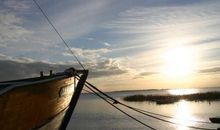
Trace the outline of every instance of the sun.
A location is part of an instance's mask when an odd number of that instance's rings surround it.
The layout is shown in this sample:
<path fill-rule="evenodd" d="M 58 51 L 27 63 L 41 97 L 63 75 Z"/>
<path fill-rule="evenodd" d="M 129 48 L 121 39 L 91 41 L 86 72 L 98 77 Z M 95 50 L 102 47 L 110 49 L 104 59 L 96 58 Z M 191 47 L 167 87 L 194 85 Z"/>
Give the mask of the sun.
<path fill-rule="evenodd" d="M 194 73 L 195 69 L 195 57 L 194 51 L 192 48 L 188 47 L 174 47 L 166 50 L 162 57 L 163 57 L 162 73 L 166 76 L 174 78 L 181 78 L 190 76 Z"/>

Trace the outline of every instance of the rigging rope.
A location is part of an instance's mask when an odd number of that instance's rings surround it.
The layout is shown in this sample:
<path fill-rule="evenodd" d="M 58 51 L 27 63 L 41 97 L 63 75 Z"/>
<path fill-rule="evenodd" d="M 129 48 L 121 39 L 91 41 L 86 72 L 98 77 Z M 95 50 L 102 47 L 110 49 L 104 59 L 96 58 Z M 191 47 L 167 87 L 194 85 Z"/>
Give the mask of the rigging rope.
<path fill-rule="evenodd" d="M 90 89 L 90 91 L 91 91 L 97 96 L 104 100 L 104 101 L 110 105 L 124 114 L 137 122 L 138 122 L 146 127 L 151 129 L 152 130 L 158 130 L 150 126 L 136 118 L 124 111 L 115 105 L 113 104 L 102 96 L 89 87 L 88 86 L 89 85 L 84 85 L 87 86 L 88 89 Z"/>
<path fill-rule="evenodd" d="M 33 0 L 36 5 L 42 13 L 47 20 L 48 22 L 52 27 L 57 34 L 60 38 L 64 44 L 68 49 L 70 52 L 75 58 L 80 66 L 85 70 L 84 66 L 83 65 L 74 53 L 69 46 L 62 36 L 53 24 L 47 15 L 37 2 L 36 0 Z"/>
<path fill-rule="evenodd" d="M 151 114 L 163 117 L 168 118 L 169 118 L 177 120 L 185 121 L 190 122 L 200 123 L 205 124 L 212 124 L 214 123 L 203 121 L 191 120 L 187 119 L 189 120 L 183 119 L 182 119 L 171 116 L 164 115 L 152 112 L 151 112 L 144 110 L 134 107 L 131 107 L 134 109 L 145 112 Z"/>
<path fill-rule="evenodd" d="M 101 93 L 103 95 L 113 102 L 113 104 L 119 104 L 123 106 L 139 113 L 152 118 L 165 122 L 170 123 L 176 125 L 180 125 L 190 128 L 204 130 L 214 130 L 216 129 L 212 129 L 206 128 L 198 127 L 186 125 L 179 123 L 178 123 L 171 121 L 160 118 L 146 113 L 148 113 L 148 111 L 143 110 L 132 107 L 120 102 L 117 100 L 113 98 L 105 93 L 101 91 L 93 85 L 91 83 L 87 82 L 86 83 L 86 87 L 92 89 L 90 88 L 94 89 L 93 92 L 94 93 L 97 95 L 98 94 L 97 92 Z M 199 122 L 198 120 L 197 122 Z M 201 121 L 200 123 L 202 123 Z M 95 90 L 97 91 L 94 91 Z"/>

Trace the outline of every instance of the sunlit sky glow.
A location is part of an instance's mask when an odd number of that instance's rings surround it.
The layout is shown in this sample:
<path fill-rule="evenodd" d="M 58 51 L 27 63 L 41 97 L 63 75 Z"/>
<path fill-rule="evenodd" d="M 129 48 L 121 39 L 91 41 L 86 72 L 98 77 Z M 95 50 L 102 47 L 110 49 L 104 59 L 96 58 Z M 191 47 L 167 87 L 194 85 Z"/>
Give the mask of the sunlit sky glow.
<path fill-rule="evenodd" d="M 199 0 L 195 1 L 189 0 L 138 0 L 136 1 L 130 0 L 47 0 L 37 0 L 72 49 L 82 62 L 90 71 L 89 81 L 106 91 L 137 89 L 183 88 L 200 87 L 217 87 L 220 83 L 220 0 Z M 8 80 L 39 75 L 40 70 L 48 71 L 49 69 L 62 70 L 66 67 L 72 65 L 79 68 L 75 61 L 41 13 L 31 0 L 2 0 L 0 3 L 0 64 L 1 70 L 0 74 L 1 80 Z"/>

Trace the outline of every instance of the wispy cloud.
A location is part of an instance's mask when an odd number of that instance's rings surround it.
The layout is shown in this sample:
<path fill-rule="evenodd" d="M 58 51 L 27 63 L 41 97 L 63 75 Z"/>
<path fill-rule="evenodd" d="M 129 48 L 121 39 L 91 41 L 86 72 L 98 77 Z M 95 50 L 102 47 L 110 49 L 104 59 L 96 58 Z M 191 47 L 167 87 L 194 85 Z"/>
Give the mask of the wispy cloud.
<path fill-rule="evenodd" d="M 148 76 L 153 75 L 158 73 L 156 72 L 143 72 L 139 74 L 141 75 L 139 76 Z"/>
<path fill-rule="evenodd" d="M 74 53 L 75 55 L 79 57 L 79 58 L 85 60 L 85 58 L 87 62 L 90 61 L 94 61 L 94 62 L 98 60 L 98 58 L 101 58 L 101 55 L 112 51 L 106 48 L 90 49 L 75 48 L 71 48 L 71 49 Z M 67 52 L 64 52 L 63 55 L 67 56 L 71 56 L 73 55 Z"/>
<path fill-rule="evenodd" d="M 133 77 L 133 79 L 138 79 L 146 77 L 151 76 L 158 74 L 158 72 L 142 72 L 138 74 Z"/>
<path fill-rule="evenodd" d="M 48 3 L 48 9 L 44 9 L 49 13 L 47 13 L 52 20 L 55 25 L 66 40 L 73 40 L 91 32 L 92 31 L 94 31 L 100 27 L 99 23 L 103 22 L 101 18 L 103 16 L 103 12 L 107 9 L 109 4 L 111 4 L 112 0 L 108 1 L 82 1 L 84 2 L 80 1 L 77 2 L 77 6 L 74 6 L 75 2 L 73 1 L 67 0 L 65 3 L 61 4 L 58 2 L 57 4 L 50 6 Z M 56 11 L 57 5 L 61 10 L 64 6 L 66 8 L 58 12 Z M 43 28 L 48 26 L 47 22 L 46 24 L 41 27 Z M 60 5 L 63 7 L 59 7 Z"/>
<path fill-rule="evenodd" d="M 206 74 L 213 73 L 219 73 L 220 71 L 220 67 L 213 67 L 215 68 L 210 68 L 201 70 L 198 72 L 203 73 L 208 73 Z"/>
<path fill-rule="evenodd" d="M 24 36 L 26 35 L 30 35 L 31 33 L 31 31 L 22 26 L 23 20 L 15 15 L 15 13 L 4 11 L 6 10 L 0 10 L 0 26 L 1 30 L 0 31 L 0 43 L 3 44 L 8 45 L 18 41 L 21 42 L 20 40 L 24 40 Z"/>
<path fill-rule="evenodd" d="M 3 0 L 3 3 L 6 7 L 16 11 L 24 11 L 29 9 L 32 2 L 33 1 L 25 0 L 19 0 L 19 2 L 16 0 Z"/>
<path fill-rule="evenodd" d="M 178 45 L 186 46 L 190 46 L 194 47 L 196 51 L 200 53 L 200 59 L 199 64 L 204 64 L 201 62 L 209 62 L 209 66 L 213 66 L 210 61 L 215 57 L 215 61 L 219 57 L 219 53 L 217 51 L 219 47 L 219 30 L 217 29 L 220 25 L 220 14 L 219 1 L 214 1 L 210 2 L 197 2 L 193 4 L 186 5 L 180 6 L 164 6 L 140 7 L 133 8 L 122 12 L 118 15 L 118 18 L 109 23 L 105 25 L 105 28 L 109 30 L 112 35 L 120 35 L 121 37 L 120 41 L 116 41 L 117 45 L 111 50 L 119 56 L 130 56 L 131 61 L 136 58 L 135 62 L 130 62 L 134 66 L 138 65 L 137 69 L 141 67 L 146 67 L 154 70 L 155 66 L 152 68 L 151 64 L 147 65 L 146 63 L 157 61 L 157 66 L 160 65 L 160 55 L 163 54 L 163 50 L 166 48 Z M 210 57 L 204 61 L 201 60 L 208 56 Z M 215 41 L 211 40 L 215 38 Z"/>
<path fill-rule="evenodd" d="M 110 47 L 112 45 L 107 42 L 103 42 L 103 43 L 105 46 Z"/>
<path fill-rule="evenodd" d="M 50 56 L 54 55 L 58 51 L 64 51 L 64 47 L 60 48 L 62 46 L 61 41 L 57 35 L 34 4 L 35 3 L 25 0 L 20 1 L 12 0 L 4 1 L 3 4 L 4 5 L 0 10 L 1 14 L 0 15 L 0 40 L 1 52 L 8 55 L 21 55 L 30 54 L 30 57 L 35 57 L 33 53 L 39 55 L 43 52 L 50 52 Z M 47 14 L 59 31 L 64 38 L 70 46 L 75 46 L 70 42 L 97 29 L 99 25 L 98 23 L 102 22 L 102 14 L 111 2 L 112 1 L 104 1 L 100 2 L 90 1 L 79 2 L 71 1 L 68 0 L 61 4 L 60 2 L 55 3 L 51 2 L 48 3 L 44 1 L 38 1 Z M 83 53 L 89 56 L 93 53 L 94 54 L 96 52 L 87 52 Z M 107 51 L 101 48 L 97 53 Z M 102 41 L 103 46 L 110 45 L 103 42 Z M 61 5 L 66 7 L 58 7 Z M 55 11 L 59 8 L 59 12 Z M 27 10 L 30 14 L 26 14 Z M 33 52 L 32 54 L 29 52 Z"/>

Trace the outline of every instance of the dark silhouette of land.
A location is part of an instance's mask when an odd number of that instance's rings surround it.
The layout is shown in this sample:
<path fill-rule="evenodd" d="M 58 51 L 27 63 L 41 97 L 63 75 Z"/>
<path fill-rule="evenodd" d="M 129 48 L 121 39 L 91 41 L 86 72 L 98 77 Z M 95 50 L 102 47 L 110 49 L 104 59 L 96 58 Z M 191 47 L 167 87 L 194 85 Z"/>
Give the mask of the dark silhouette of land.
<path fill-rule="evenodd" d="M 205 101 L 209 101 L 207 102 L 215 101 L 219 100 L 220 102 L 220 92 L 208 92 L 204 93 L 189 94 L 185 95 L 173 95 L 169 94 L 165 95 L 135 95 L 127 96 L 123 98 L 124 101 L 135 102 L 142 102 L 144 101 L 155 102 L 160 105 L 161 104 L 171 104 L 179 101 L 179 100 L 196 101 L 194 102 Z"/>

